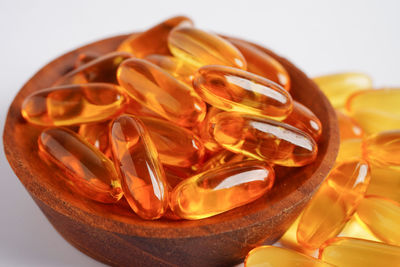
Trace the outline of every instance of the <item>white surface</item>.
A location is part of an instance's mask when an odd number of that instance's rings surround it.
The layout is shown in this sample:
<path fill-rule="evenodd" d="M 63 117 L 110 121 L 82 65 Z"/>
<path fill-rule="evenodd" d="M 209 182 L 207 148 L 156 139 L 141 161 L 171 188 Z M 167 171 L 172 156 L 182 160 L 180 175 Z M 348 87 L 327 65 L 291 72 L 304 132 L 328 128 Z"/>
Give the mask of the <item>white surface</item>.
<path fill-rule="evenodd" d="M 400 86 L 400 36 L 400 1 L 394 1 L 244 1 L 205 1 L 98 1 L 22 1 L 0 0 L 0 71 L 1 91 L 0 120 L 2 133 L 8 107 L 17 91 L 39 68 L 52 59 L 68 51 L 86 43 L 117 34 L 144 29 L 172 15 L 184 14 L 192 18 L 198 27 L 243 38 L 262 44 L 287 57 L 311 76 L 328 73 L 351 70 L 369 73 L 374 79 L 376 86 Z M 0 156 L 0 178 L 0 266 L 103 266 L 79 252 L 62 239 L 43 216 L 10 168 L 1 149 Z"/>

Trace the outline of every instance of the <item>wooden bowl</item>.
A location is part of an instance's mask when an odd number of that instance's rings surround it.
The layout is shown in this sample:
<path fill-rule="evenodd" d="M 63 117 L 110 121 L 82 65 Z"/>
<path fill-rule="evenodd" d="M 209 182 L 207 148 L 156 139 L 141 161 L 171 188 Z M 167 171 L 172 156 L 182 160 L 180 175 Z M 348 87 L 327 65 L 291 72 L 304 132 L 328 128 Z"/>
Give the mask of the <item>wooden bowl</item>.
<path fill-rule="evenodd" d="M 339 139 L 335 113 L 328 100 L 313 82 L 302 72 L 287 60 L 278 56 L 263 47 L 262 49 L 281 62 L 290 74 L 292 85 L 291 93 L 294 98 L 310 108 L 321 120 L 323 127 L 323 135 L 319 143 L 319 155 L 313 164 L 300 168 L 276 168 L 277 178 L 272 192 L 250 204 L 210 218 L 194 221 L 175 221 L 164 219 L 153 221 L 142 220 L 132 212 L 126 202 L 122 201 L 114 205 L 101 204 L 81 197 L 69 189 L 59 177 L 59 171 L 48 167 L 38 156 L 37 137 L 42 128 L 27 123 L 22 117 L 20 111 L 22 101 L 29 94 L 37 90 L 48 87 L 60 77 L 72 69 L 74 62 L 80 53 L 89 52 L 103 54 L 114 50 L 126 36 L 117 36 L 90 44 L 70 52 L 49 63 L 33 76 L 21 89 L 10 106 L 3 135 L 5 153 L 12 168 L 39 207 L 58 232 L 69 242 L 84 253 L 104 263 L 117 266 L 227 266 L 240 262 L 250 249 L 261 244 L 272 244 L 281 236 L 298 215 L 333 166 L 338 149 Z"/>

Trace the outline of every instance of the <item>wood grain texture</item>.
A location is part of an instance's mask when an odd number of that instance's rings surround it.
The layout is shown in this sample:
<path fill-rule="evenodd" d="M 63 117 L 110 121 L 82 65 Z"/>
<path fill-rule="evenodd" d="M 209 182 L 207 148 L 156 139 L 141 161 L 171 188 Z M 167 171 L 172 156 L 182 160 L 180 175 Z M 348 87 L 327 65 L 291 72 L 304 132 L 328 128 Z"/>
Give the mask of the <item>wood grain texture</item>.
<path fill-rule="evenodd" d="M 339 145 L 339 138 L 335 113 L 328 101 L 315 84 L 303 73 L 287 60 L 276 55 L 267 49 L 260 47 L 279 61 L 289 72 L 292 82 L 291 95 L 298 101 L 310 108 L 321 120 L 323 127 L 323 135 L 319 143 L 319 153 L 317 159 L 313 164 L 300 168 L 277 168 L 276 184 L 271 192 L 254 202 L 214 217 L 196 221 L 172 221 L 165 219 L 153 221 L 144 221 L 133 213 L 125 201 L 121 201 L 115 205 L 100 204 L 81 197 L 70 190 L 59 177 L 60 172 L 49 167 L 40 160 L 37 153 L 37 136 L 43 128 L 28 124 L 20 114 L 21 103 L 26 96 L 32 92 L 48 87 L 61 76 L 71 70 L 77 57 L 84 52 L 103 54 L 115 49 L 126 36 L 118 36 L 96 42 L 72 51 L 54 60 L 44 67 L 29 80 L 18 93 L 9 109 L 3 135 L 5 153 L 12 168 L 34 200 L 58 232 L 69 242 L 84 253 L 109 265 L 122 266 L 229 266 L 242 260 L 249 250 L 262 243 L 271 244 L 280 237 L 297 216 L 333 166 Z"/>

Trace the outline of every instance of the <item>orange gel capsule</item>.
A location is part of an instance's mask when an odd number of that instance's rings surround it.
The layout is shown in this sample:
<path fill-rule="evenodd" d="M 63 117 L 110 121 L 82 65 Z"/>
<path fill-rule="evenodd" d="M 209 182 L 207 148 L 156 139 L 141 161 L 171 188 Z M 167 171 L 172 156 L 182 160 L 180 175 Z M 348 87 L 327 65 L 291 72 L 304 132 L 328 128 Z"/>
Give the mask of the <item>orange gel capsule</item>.
<path fill-rule="evenodd" d="M 284 67 L 275 59 L 260 49 L 253 45 L 240 40 L 236 39 L 229 38 L 228 40 L 236 47 L 237 47 L 244 57 L 247 63 L 247 71 L 261 76 L 281 85 L 285 90 L 290 91 L 290 77 L 288 73 Z"/>
<path fill-rule="evenodd" d="M 59 79 L 54 85 L 78 84 L 91 83 L 95 83 L 99 82 L 106 83 L 118 84 L 116 75 L 118 67 L 123 61 L 127 59 L 132 58 L 131 54 L 123 52 L 112 52 L 91 61 L 68 73 Z"/>
<path fill-rule="evenodd" d="M 363 152 L 362 143 L 363 139 L 350 139 L 342 141 L 341 140 L 339 151 L 336 159 L 336 163 L 338 163 L 348 161 L 361 159 L 365 159 Z"/>
<path fill-rule="evenodd" d="M 350 139 L 362 138 L 364 134 L 362 129 L 358 124 L 358 123 L 351 118 L 340 111 L 336 109 L 336 113 L 338 121 L 340 134 L 340 140 L 342 141 Z"/>
<path fill-rule="evenodd" d="M 222 150 L 214 155 L 201 167 L 201 171 L 205 171 L 210 170 L 228 163 L 239 162 L 246 160 L 245 156 L 241 154 L 236 154 L 227 150 Z"/>
<path fill-rule="evenodd" d="M 224 165 L 208 171 L 203 172 L 189 178 L 178 184 L 171 194 L 170 203 L 170 207 L 179 217 L 192 220 L 210 217 L 249 203 L 257 199 L 270 190 L 273 184 L 275 175 L 273 169 L 267 164 L 260 162 L 250 161 L 238 162 Z"/>
<path fill-rule="evenodd" d="M 127 115 L 123 115 L 114 120 L 111 126 L 110 139 L 115 165 L 122 179 L 122 189 L 127 200 L 132 209 L 141 217 L 145 219 L 156 219 L 161 217 L 166 211 L 168 204 L 168 186 L 166 180 L 164 171 L 158 157 L 157 151 L 151 139 L 148 131 L 140 120 L 132 116 Z"/>
<path fill-rule="evenodd" d="M 171 56 L 159 55 L 153 54 L 155 55 L 150 55 L 145 58 L 147 60 L 158 66 L 166 71 L 177 79 L 191 86 L 192 86 L 192 81 L 195 73 L 197 69 L 181 60 Z"/>
<path fill-rule="evenodd" d="M 284 119 L 292 112 L 293 106 L 293 101 L 289 93 L 279 85 L 269 80 L 257 75 L 242 70 L 224 66 L 211 65 L 200 68 L 196 74 L 193 83 L 193 87 L 203 100 L 215 107 L 223 110 L 247 113 L 275 119 Z"/>
<path fill-rule="evenodd" d="M 86 64 L 100 57 L 100 55 L 94 52 L 87 52 L 79 54 L 75 62 L 74 67 L 76 68 L 81 67 L 81 66 Z"/>
<path fill-rule="evenodd" d="M 334 237 L 341 231 L 345 224 L 352 216 L 363 197 L 370 179 L 370 172 L 368 164 L 361 160 L 355 160 L 341 163 L 336 165 L 303 211 L 303 213 L 300 219 L 297 231 L 297 239 L 300 244 L 310 249 L 315 249 L 321 246 L 328 239 Z M 326 211 L 329 206 L 329 212 Z"/>
<path fill-rule="evenodd" d="M 215 125 L 210 123 L 211 119 L 217 114 L 223 111 L 214 107 L 210 106 L 204 120 L 199 124 L 197 130 L 200 137 L 203 142 L 204 146 L 210 151 L 215 152 L 222 149 L 222 148 L 215 140 L 213 136 L 213 132 L 214 128 Z"/>
<path fill-rule="evenodd" d="M 196 68 L 199 68 L 205 65 L 224 65 L 242 69 L 246 69 L 246 63 L 245 59 L 238 49 L 229 42 L 219 36 L 191 27 L 180 27 L 172 30 L 168 37 L 168 45 L 171 52 L 175 57 L 188 63 Z"/>
<path fill-rule="evenodd" d="M 314 140 L 307 134 L 294 127 L 284 123 L 246 114 L 231 112 L 222 112 L 213 117 L 211 123 L 215 123 L 214 134 L 215 140 L 226 149 L 236 153 L 240 153 L 252 158 L 284 166 L 303 166 L 314 161 L 317 155 L 318 147 Z"/>
<path fill-rule="evenodd" d="M 395 166 L 400 167 L 400 130 L 393 130 L 384 132 L 371 136 L 364 141 L 365 157 L 366 155 L 367 160 L 376 165 L 385 166 Z"/>
<path fill-rule="evenodd" d="M 332 265 L 324 262 L 306 255 L 288 249 L 272 246 L 261 246 L 255 248 L 248 253 L 245 260 L 245 267 L 291 267 L 295 266 L 314 267 L 329 267 L 334 265 Z"/>
<path fill-rule="evenodd" d="M 400 127 L 400 111 L 399 107 L 400 99 L 400 88 L 390 88 L 392 89 L 370 90 L 366 90 L 355 93 L 349 97 L 346 104 L 346 108 L 351 117 L 356 120 L 366 133 L 371 134 L 375 134 L 384 131 L 399 129 Z"/>
<path fill-rule="evenodd" d="M 336 266 L 345 267 L 374 267 L 381 266 L 400 267 L 400 247 L 377 242 L 360 239 L 343 237 L 341 238 L 335 238 L 330 240 L 320 249 L 319 256 L 320 259 Z"/>
<path fill-rule="evenodd" d="M 293 110 L 287 118 L 283 122 L 291 125 L 307 133 L 316 141 L 318 141 L 321 135 L 322 131 L 322 125 L 320 121 L 316 115 L 309 109 L 307 107 L 296 101 L 293 101 Z"/>
<path fill-rule="evenodd" d="M 378 242 L 382 242 L 374 236 L 363 224 L 358 217 L 356 212 L 352 217 L 346 224 L 344 228 L 342 230 L 338 235 L 338 236 L 343 237 L 348 237 L 365 239 Z"/>
<path fill-rule="evenodd" d="M 381 167 L 373 165 L 371 167 L 371 180 L 367 190 L 367 195 L 376 195 L 386 197 L 391 199 L 400 203 L 400 170 L 398 169 Z"/>
<path fill-rule="evenodd" d="M 400 204 L 394 201 L 383 197 L 375 196 L 366 196 L 361 202 L 357 209 L 357 214 L 360 219 L 376 237 L 385 242 L 390 244 L 400 246 L 400 234 L 399 230 L 400 222 Z"/>
<path fill-rule="evenodd" d="M 183 26 L 189 26 L 193 24 L 189 18 L 182 16 L 176 16 L 160 23 L 151 28 L 146 31 L 137 34 L 133 34 L 130 36 L 120 44 L 117 50 L 122 51 L 128 52 L 132 54 L 138 58 L 143 58 L 148 55 L 153 54 L 159 54 L 170 55 L 167 43 L 167 39 L 170 32 L 173 28 Z"/>
<path fill-rule="evenodd" d="M 118 69 L 118 81 L 130 96 L 146 107 L 163 117 L 179 125 L 186 127 L 192 127 L 200 122 L 204 119 L 206 111 L 206 105 L 194 91 L 186 85 L 178 81 L 169 74 L 157 66 L 144 60 L 138 59 L 126 60 Z"/>
<path fill-rule="evenodd" d="M 65 175 L 65 179 L 70 183 L 76 192 L 86 197 L 99 202 L 108 203 L 113 203 L 118 201 L 122 196 L 122 192 L 120 180 L 112 162 L 107 158 L 96 148 L 87 142 L 81 137 L 70 130 L 62 128 L 50 128 L 42 132 L 38 139 L 39 153 L 47 160 L 59 167 Z"/>
<path fill-rule="evenodd" d="M 184 167 L 189 167 L 202 162 L 205 154 L 205 150 L 201 140 L 190 131 L 186 129 L 167 121 L 155 118 L 147 117 L 138 117 L 144 124 L 149 131 L 150 136 L 156 147 L 159 155 L 160 160 L 163 164 Z"/>
<path fill-rule="evenodd" d="M 84 124 L 80 125 L 78 133 L 81 136 L 88 142 L 93 145 L 97 148 L 108 157 L 110 158 L 111 157 L 111 153 L 109 145 L 109 122 L 102 122 L 104 123 L 100 123 Z"/>
<path fill-rule="evenodd" d="M 120 113 L 123 109 L 126 102 L 126 98 L 122 92 L 120 87 L 111 84 L 99 83 L 91 83 L 93 84 L 73 85 L 68 85 L 50 88 L 37 91 L 28 96 L 23 102 L 21 111 L 22 115 L 28 122 L 39 125 L 46 126 L 68 126 L 72 125 L 104 121 L 112 118 Z"/>

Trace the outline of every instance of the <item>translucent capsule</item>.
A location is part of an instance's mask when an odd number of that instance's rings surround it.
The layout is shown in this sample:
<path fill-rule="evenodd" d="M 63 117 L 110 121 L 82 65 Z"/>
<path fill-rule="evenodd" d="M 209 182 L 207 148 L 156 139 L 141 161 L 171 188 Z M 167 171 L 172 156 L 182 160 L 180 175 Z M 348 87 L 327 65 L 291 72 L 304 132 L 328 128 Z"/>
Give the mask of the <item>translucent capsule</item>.
<path fill-rule="evenodd" d="M 346 237 L 359 238 L 378 242 L 382 242 L 374 236 L 363 224 L 358 217 L 356 212 L 353 216 L 346 224 L 342 231 L 337 235 L 341 237 Z"/>
<path fill-rule="evenodd" d="M 39 136 L 38 140 L 39 152 L 45 159 L 54 164 L 63 171 L 66 180 L 76 192 L 86 197 L 99 202 L 108 203 L 113 203 L 118 201 L 122 196 L 122 192 L 120 180 L 112 162 L 107 158 L 96 148 L 87 142 L 81 137 L 70 130 L 62 128 L 51 128 L 42 132 Z"/>
<path fill-rule="evenodd" d="M 211 65 L 200 68 L 196 74 L 193 83 L 193 87 L 204 101 L 217 108 L 228 111 L 234 111 L 252 114 L 275 119 L 284 119 L 292 112 L 293 106 L 292 99 L 289 93 L 279 85 L 269 80 L 262 77 L 242 70 L 224 66 Z"/>
<path fill-rule="evenodd" d="M 383 197 L 375 196 L 366 196 L 361 202 L 357 209 L 357 215 L 361 220 L 368 228 L 374 235 L 383 241 L 390 244 L 400 246 L 400 233 L 398 228 L 400 224 L 400 204 L 394 201 Z"/>
<path fill-rule="evenodd" d="M 372 88 L 372 81 L 370 77 L 365 74 L 359 73 L 341 73 L 335 74 L 317 77 L 313 79 L 328 98 L 334 107 L 338 109 L 344 109 L 347 98 L 353 93 L 360 90 L 364 90 Z"/>
<path fill-rule="evenodd" d="M 376 165 L 385 166 L 400 166 L 400 129 L 396 130 L 384 132 L 368 137 L 364 142 L 365 153 L 367 160 Z"/>
<path fill-rule="evenodd" d="M 360 239 L 348 238 L 342 237 L 344 238 L 335 238 L 329 241 L 320 249 L 319 258 L 324 261 L 340 267 L 374 267 L 381 266 L 400 267 L 400 247 L 382 243 Z"/>
<path fill-rule="evenodd" d="M 143 32 L 138 34 L 134 34 L 130 36 L 120 44 L 117 50 L 122 51 L 128 52 L 132 54 L 138 58 L 143 58 L 148 55 L 153 54 L 160 54 L 169 55 L 169 50 L 167 44 L 167 38 L 170 32 L 173 28 L 185 25 L 186 26 L 190 26 L 194 23 L 188 18 L 183 16 L 176 16 L 162 22 L 147 30 Z"/>
<path fill-rule="evenodd" d="M 391 168 L 383 167 L 372 165 L 371 168 L 371 180 L 367 190 L 367 195 L 377 195 L 386 197 L 391 199 L 400 203 L 400 170 Z"/>
<path fill-rule="evenodd" d="M 214 107 L 210 106 L 204 120 L 199 124 L 197 130 L 198 134 L 203 142 L 204 146 L 210 151 L 215 152 L 221 150 L 222 148 L 215 140 L 213 136 L 213 132 L 214 128 L 215 125 L 210 123 L 211 119 L 217 114 L 222 112 L 223 111 Z"/>
<path fill-rule="evenodd" d="M 171 52 L 175 57 L 188 63 L 197 68 L 199 68 L 205 65 L 224 65 L 242 69 L 246 69 L 246 63 L 245 59 L 238 49 L 229 42 L 219 36 L 191 27 L 180 27 L 172 30 L 168 37 L 168 46 Z"/>
<path fill-rule="evenodd" d="M 100 123 L 84 124 L 80 125 L 78 133 L 81 136 L 88 142 L 96 147 L 109 158 L 111 157 L 111 153 L 109 145 L 109 122 L 102 122 L 104 123 Z"/>
<path fill-rule="evenodd" d="M 126 102 L 126 98 L 122 92 L 120 87 L 111 84 L 99 83 L 92 83 L 83 85 L 68 85 L 50 88 L 34 92 L 24 100 L 21 111 L 22 115 L 28 122 L 39 125 L 46 126 L 65 126 L 104 121 L 112 118 L 118 115 L 123 109 Z"/>
<path fill-rule="evenodd" d="M 192 66 L 193 65 L 188 64 L 183 61 L 171 56 L 153 54 L 146 57 L 145 59 L 153 63 L 166 71 L 177 79 L 191 86 L 192 86 L 192 81 L 195 73 L 197 69 Z"/>
<path fill-rule="evenodd" d="M 302 166 L 310 163 L 314 161 L 317 155 L 318 148 L 314 140 L 307 134 L 294 127 L 287 124 L 259 117 L 246 114 L 230 112 L 222 112 L 213 117 L 211 123 L 215 123 L 215 127 L 213 132 L 215 140 L 226 149 L 236 153 L 240 153 L 252 158 L 273 163 L 278 165 L 289 166 Z"/>
<path fill-rule="evenodd" d="M 355 121 L 350 117 L 338 110 L 336 110 L 336 114 L 337 116 L 340 134 L 340 140 L 342 141 L 350 139 L 358 139 L 363 137 L 363 131 L 356 121 Z"/>
<path fill-rule="evenodd" d="M 245 267 L 291 267 L 295 266 L 314 267 L 328 267 L 333 265 L 324 262 L 306 255 L 288 249 L 272 246 L 261 246 L 255 248 L 249 252 L 245 260 Z"/>
<path fill-rule="evenodd" d="M 150 136 L 156 147 L 159 155 L 160 160 L 163 164 L 184 167 L 189 167 L 203 162 L 205 150 L 201 140 L 190 131 L 186 129 L 167 121 L 155 118 L 147 117 L 138 117 L 144 124 L 149 131 Z"/>
<path fill-rule="evenodd" d="M 124 62 L 118 70 L 118 80 L 121 85 L 129 95 L 141 104 L 163 117 L 179 125 L 186 127 L 192 127 L 200 122 L 204 119 L 206 111 L 206 105 L 194 91 L 186 85 L 178 81 L 169 74 L 157 66 L 144 60 L 138 59 L 131 59 Z"/>
<path fill-rule="evenodd" d="M 322 125 L 320 121 L 316 115 L 309 109 L 307 107 L 296 101 L 293 101 L 293 110 L 287 118 L 283 122 L 291 125 L 309 134 L 316 141 L 318 141 L 322 133 Z"/>
<path fill-rule="evenodd" d="M 226 164 L 228 163 L 239 162 L 246 160 L 245 156 L 241 154 L 236 154 L 231 152 L 227 150 L 222 150 L 214 155 L 206 162 L 204 164 L 201 168 L 202 171 L 207 171 Z"/>
<path fill-rule="evenodd" d="M 132 58 L 131 54 L 123 52 L 113 52 L 105 55 L 92 60 L 87 63 L 82 65 L 78 68 L 68 73 L 59 79 L 53 86 L 60 85 L 73 84 L 96 83 L 100 82 L 107 83 L 118 84 L 116 75 L 118 67 L 123 61 L 127 59 Z"/>
<path fill-rule="evenodd" d="M 201 219 L 216 215 L 251 202 L 260 197 L 272 188 L 274 180 L 274 171 L 269 165 L 261 162 L 250 161 L 238 162 L 221 166 L 211 170 L 200 173 L 183 181 L 173 190 L 170 200 L 170 206 L 174 213 L 182 218 L 189 219 Z"/>
<path fill-rule="evenodd" d="M 340 145 L 339 151 L 336 159 L 336 163 L 344 162 L 354 160 L 363 159 L 365 158 L 363 154 L 363 146 L 362 148 L 363 143 L 362 139 L 349 139 L 341 142 Z"/>
<path fill-rule="evenodd" d="M 101 56 L 97 53 L 93 52 L 87 52 L 79 54 L 75 62 L 74 67 L 76 68 L 81 67 L 81 66 L 86 64 L 96 59 Z"/>
<path fill-rule="evenodd" d="M 111 126 L 110 139 L 115 165 L 122 179 L 122 188 L 125 196 L 129 204 L 136 213 L 141 217 L 145 219 L 156 219 L 162 216 L 166 211 L 168 204 L 168 187 L 163 169 L 158 157 L 157 151 L 148 131 L 140 120 L 134 117 L 127 115 L 123 115 L 114 120 Z"/>
<path fill-rule="evenodd" d="M 229 41 L 241 52 L 245 59 L 247 63 L 247 71 L 259 75 L 275 82 L 282 86 L 285 90 L 290 91 L 290 77 L 288 73 L 284 67 L 275 59 L 260 49 L 253 45 L 237 39 L 228 38 Z"/>
<path fill-rule="evenodd" d="M 297 239 L 300 244 L 310 249 L 315 249 L 321 246 L 328 239 L 334 237 L 341 231 L 345 224 L 352 216 L 363 197 L 370 179 L 370 171 L 367 162 L 355 160 L 341 163 L 335 166 L 312 199 L 305 208 L 299 222 L 297 233 Z M 329 206 L 329 212 L 326 211 Z"/>

